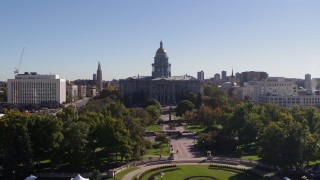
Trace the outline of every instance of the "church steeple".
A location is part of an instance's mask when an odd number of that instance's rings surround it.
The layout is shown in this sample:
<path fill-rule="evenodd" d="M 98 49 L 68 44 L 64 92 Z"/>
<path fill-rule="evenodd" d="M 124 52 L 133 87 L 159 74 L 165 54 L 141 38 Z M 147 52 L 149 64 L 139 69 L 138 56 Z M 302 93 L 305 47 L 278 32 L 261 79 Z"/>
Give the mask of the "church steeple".
<path fill-rule="evenodd" d="M 97 75 L 97 83 L 96 81 L 97 88 L 97 92 L 99 92 L 99 94 L 102 90 L 102 73 L 101 64 L 99 60 L 98 64 Z"/>
<path fill-rule="evenodd" d="M 233 67 L 232 70 L 231 81 L 230 81 L 232 86 L 234 86 L 235 81 L 234 80 Z"/>
<path fill-rule="evenodd" d="M 232 75 L 231 76 L 233 81 L 234 76 L 233 73 L 233 67 L 232 69 Z"/>

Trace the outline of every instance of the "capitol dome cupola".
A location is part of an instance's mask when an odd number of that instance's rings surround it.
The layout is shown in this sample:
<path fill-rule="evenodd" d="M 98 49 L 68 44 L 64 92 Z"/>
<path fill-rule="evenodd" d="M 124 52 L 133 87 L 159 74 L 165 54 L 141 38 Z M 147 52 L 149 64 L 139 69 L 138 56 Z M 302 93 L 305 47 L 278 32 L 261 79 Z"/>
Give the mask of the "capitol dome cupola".
<path fill-rule="evenodd" d="M 161 40 L 160 42 L 160 48 L 156 51 L 156 55 L 159 54 L 166 54 L 166 50 L 163 48 L 163 44 Z"/>
<path fill-rule="evenodd" d="M 154 58 L 154 62 L 152 65 L 152 77 L 156 78 L 157 77 L 171 77 L 171 65 L 168 61 L 169 57 L 167 55 L 166 51 L 163 47 L 163 43 L 164 42 L 160 41 L 160 46 L 156 52 L 156 54 Z"/>

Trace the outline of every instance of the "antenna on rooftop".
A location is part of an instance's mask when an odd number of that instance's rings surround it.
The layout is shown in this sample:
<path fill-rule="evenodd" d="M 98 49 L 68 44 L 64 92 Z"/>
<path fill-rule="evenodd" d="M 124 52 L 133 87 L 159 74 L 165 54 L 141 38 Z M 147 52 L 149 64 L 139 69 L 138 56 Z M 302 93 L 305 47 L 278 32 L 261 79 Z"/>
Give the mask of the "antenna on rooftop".
<path fill-rule="evenodd" d="M 19 74 L 19 71 L 21 63 L 24 53 L 25 47 L 24 47 L 21 54 L 20 59 L 20 61 L 18 67 L 15 68 L 14 73 L 15 74 Z"/>

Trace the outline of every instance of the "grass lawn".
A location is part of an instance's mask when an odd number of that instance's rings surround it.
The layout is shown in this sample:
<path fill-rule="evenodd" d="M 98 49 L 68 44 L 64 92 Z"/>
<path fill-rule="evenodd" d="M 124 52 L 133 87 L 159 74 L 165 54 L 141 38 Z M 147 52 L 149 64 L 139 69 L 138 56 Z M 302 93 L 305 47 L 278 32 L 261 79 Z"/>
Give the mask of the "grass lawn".
<path fill-rule="evenodd" d="M 116 174 L 116 178 L 117 180 L 121 180 L 123 177 L 125 175 L 135 170 L 139 169 L 139 167 L 131 167 L 127 169 L 120 172 Z M 112 178 L 104 179 L 107 180 L 112 180 L 115 178 L 110 177 Z"/>
<path fill-rule="evenodd" d="M 164 144 L 163 142 L 162 148 L 158 148 L 154 149 L 155 148 L 149 149 L 147 149 L 147 151 L 146 155 L 150 157 L 159 157 L 159 155 L 166 156 L 170 155 L 170 151 L 168 145 L 169 144 Z M 159 142 L 154 142 L 157 143 Z"/>
<path fill-rule="evenodd" d="M 245 155 L 240 157 L 243 159 L 252 160 L 258 161 L 262 159 L 256 155 Z"/>
<path fill-rule="evenodd" d="M 151 125 L 147 127 L 147 130 L 150 131 L 160 131 L 161 130 L 160 125 Z"/>
<path fill-rule="evenodd" d="M 204 128 L 199 125 L 187 125 L 186 128 L 186 130 L 188 130 L 192 132 L 196 133 L 204 131 Z"/>
<path fill-rule="evenodd" d="M 212 167 L 208 167 L 208 165 L 183 165 L 175 167 L 162 169 L 154 171 L 151 172 L 142 177 L 142 180 L 146 180 L 151 176 L 157 176 L 159 180 L 160 178 L 160 173 L 163 172 L 164 174 L 162 179 L 169 180 L 184 179 L 193 176 L 202 176 L 213 177 L 217 179 L 223 180 L 227 179 L 236 180 L 258 180 L 262 179 L 262 178 L 254 174 L 244 172 L 236 170 L 223 168 Z M 192 178 L 195 179 L 201 179 L 205 180 L 210 178 L 201 177 L 197 177 L 199 178 Z M 173 170 L 175 169 L 179 168 L 178 169 L 180 170 Z"/>
<path fill-rule="evenodd" d="M 312 161 L 308 164 L 311 165 L 320 164 L 320 160 L 316 160 L 318 161 Z"/>

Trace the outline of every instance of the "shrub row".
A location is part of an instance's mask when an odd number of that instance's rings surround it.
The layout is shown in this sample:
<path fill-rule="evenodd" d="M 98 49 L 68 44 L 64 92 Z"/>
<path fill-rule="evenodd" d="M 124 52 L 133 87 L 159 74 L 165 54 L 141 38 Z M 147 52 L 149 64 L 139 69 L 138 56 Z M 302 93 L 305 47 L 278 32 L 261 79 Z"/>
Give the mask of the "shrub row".
<path fill-rule="evenodd" d="M 225 168 L 237 170 L 245 172 L 249 172 L 257 175 L 261 177 L 262 177 L 264 176 L 254 171 L 250 171 L 250 169 L 245 169 L 247 168 L 234 166 L 223 164 L 210 164 L 209 167 L 214 167 Z"/>
<path fill-rule="evenodd" d="M 220 164 L 210 164 L 209 167 L 214 167 L 225 168 L 237 170 L 242 171 L 247 171 L 247 169 L 243 167 L 231 166 L 232 165 Z"/>
<path fill-rule="evenodd" d="M 155 171 L 161 169 L 176 167 L 176 165 L 174 164 L 169 164 L 167 165 L 159 166 L 145 171 L 137 175 L 138 176 L 134 179 L 138 180 L 142 179 L 143 176 L 153 171 Z"/>

